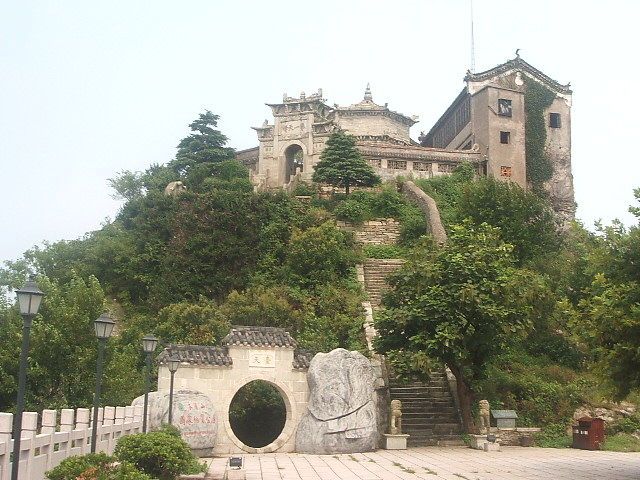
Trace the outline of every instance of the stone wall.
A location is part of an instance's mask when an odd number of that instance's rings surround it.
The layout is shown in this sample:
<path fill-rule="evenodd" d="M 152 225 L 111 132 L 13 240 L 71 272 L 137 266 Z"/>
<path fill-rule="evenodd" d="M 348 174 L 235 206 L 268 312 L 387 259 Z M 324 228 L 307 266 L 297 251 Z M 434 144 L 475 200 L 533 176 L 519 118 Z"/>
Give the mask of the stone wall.
<path fill-rule="evenodd" d="M 498 429 L 492 428 L 491 432 L 497 436 L 501 445 L 506 446 L 520 446 L 521 439 L 527 437 L 532 437 L 536 433 L 540 432 L 542 429 L 534 427 L 526 428 L 518 427 L 520 428 L 506 429 Z"/>
<path fill-rule="evenodd" d="M 447 240 L 447 236 L 441 220 L 438 208 L 436 202 L 429 196 L 419 188 L 412 181 L 405 181 L 402 185 L 402 193 L 419 207 L 425 215 L 427 224 L 427 231 L 431 234 L 438 244 L 444 244 Z"/>
<path fill-rule="evenodd" d="M 364 222 L 361 224 L 355 224 L 348 222 L 338 221 L 337 226 L 343 230 L 353 232 L 357 243 L 362 244 L 391 245 L 396 244 L 400 234 L 400 225 L 398 221 L 392 218 L 386 219 L 378 219 Z"/>

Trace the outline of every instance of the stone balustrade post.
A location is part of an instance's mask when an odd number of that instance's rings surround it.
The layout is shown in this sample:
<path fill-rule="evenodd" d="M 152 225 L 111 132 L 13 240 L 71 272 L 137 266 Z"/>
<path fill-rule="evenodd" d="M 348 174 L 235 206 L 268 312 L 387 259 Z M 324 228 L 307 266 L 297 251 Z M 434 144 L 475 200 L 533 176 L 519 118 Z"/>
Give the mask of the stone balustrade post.
<path fill-rule="evenodd" d="M 75 413 L 73 409 L 62 409 L 60 417 L 60 432 L 68 432 L 74 430 L 74 421 Z"/>
<path fill-rule="evenodd" d="M 114 423 L 117 424 L 123 424 L 125 421 L 125 407 L 119 406 L 115 408 L 115 418 Z"/>
<path fill-rule="evenodd" d="M 41 434 L 50 434 L 55 433 L 57 424 L 57 410 L 45 409 L 42 413 L 42 419 Z"/>
<path fill-rule="evenodd" d="M 31 438 L 35 437 L 37 433 L 38 417 L 38 412 L 23 412 L 22 429 L 22 433 L 21 438 Z"/>
<path fill-rule="evenodd" d="M 76 430 L 84 430 L 89 428 L 90 420 L 90 410 L 87 408 L 78 408 L 76 412 Z"/>
<path fill-rule="evenodd" d="M 143 411 L 144 409 L 142 405 L 135 405 L 134 408 L 134 421 L 142 421 L 143 417 Z"/>
<path fill-rule="evenodd" d="M 114 424 L 115 414 L 115 407 L 109 406 L 105 406 L 103 409 L 103 420 L 102 424 L 105 426 L 109 426 Z"/>
<path fill-rule="evenodd" d="M 132 406 L 126 406 L 125 409 L 125 423 L 132 423 L 134 420 L 134 407 Z"/>
<path fill-rule="evenodd" d="M 0 443 L 4 443 L 6 446 L 6 453 L 0 457 L 0 478 L 5 479 L 10 478 L 11 471 L 10 466 L 10 451 L 9 445 L 12 437 L 13 419 L 13 415 L 9 413 L 0 413 Z"/>

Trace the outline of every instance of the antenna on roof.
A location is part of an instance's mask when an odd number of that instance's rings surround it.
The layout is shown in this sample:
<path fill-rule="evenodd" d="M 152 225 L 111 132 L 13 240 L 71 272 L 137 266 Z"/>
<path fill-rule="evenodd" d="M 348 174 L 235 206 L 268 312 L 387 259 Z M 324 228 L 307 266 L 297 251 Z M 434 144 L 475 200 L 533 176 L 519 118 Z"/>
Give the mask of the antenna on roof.
<path fill-rule="evenodd" d="M 470 70 L 472 73 L 475 72 L 475 56 L 474 33 L 474 29 L 473 0 L 470 0 L 470 4 L 471 26 L 471 59 Z"/>

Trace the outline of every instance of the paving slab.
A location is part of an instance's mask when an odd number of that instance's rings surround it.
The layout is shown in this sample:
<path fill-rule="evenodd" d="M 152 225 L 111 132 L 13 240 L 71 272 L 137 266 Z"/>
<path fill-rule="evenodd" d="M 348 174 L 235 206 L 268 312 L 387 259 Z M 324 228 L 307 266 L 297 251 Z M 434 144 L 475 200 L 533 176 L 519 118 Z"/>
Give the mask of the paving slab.
<path fill-rule="evenodd" d="M 243 454 L 247 480 L 508 480 L 515 479 L 538 480 L 640 480 L 640 453 L 630 453 L 537 448 L 505 447 L 499 452 L 485 452 L 464 447 L 418 447 L 405 450 L 381 450 L 366 453 L 331 455 L 287 454 Z M 223 480 L 227 458 L 207 459 L 209 466 L 208 479 Z"/>

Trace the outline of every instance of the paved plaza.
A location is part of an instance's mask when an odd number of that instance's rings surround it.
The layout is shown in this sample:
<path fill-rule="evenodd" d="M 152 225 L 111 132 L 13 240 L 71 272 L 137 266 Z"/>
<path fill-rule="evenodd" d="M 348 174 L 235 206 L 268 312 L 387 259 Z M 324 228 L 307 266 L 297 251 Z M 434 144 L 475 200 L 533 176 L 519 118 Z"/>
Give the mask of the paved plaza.
<path fill-rule="evenodd" d="M 371 453 L 334 455 L 284 454 L 245 455 L 246 480 L 412 480 L 419 479 L 430 480 L 445 479 L 449 480 L 524 479 L 563 480 L 609 479 L 613 480 L 640 479 L 640 453 L 630 453 L 514 447 L 503 447 L 502 451 L 487 453 L 463 447 L 423 447 L 400 451 L 379 450 Z M 226 458 L 211 459 L 208 478 L 223 479 Z"/>

